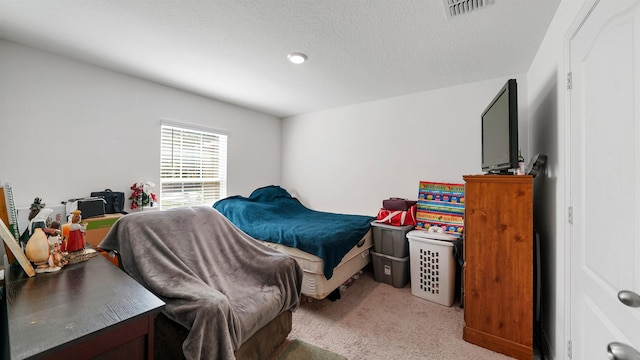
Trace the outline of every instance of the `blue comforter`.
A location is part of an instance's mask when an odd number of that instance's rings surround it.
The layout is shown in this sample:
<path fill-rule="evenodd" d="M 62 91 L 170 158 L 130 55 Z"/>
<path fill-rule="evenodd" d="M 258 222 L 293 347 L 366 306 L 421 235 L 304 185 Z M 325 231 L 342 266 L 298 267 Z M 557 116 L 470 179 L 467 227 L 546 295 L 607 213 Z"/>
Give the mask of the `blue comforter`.
<path fill-rule="evenodd" d="M 324 275 L 328 280 L 332 277 L 334 267 L 338 265 L 346 253 L 358 243 L 370 228 L 370 224 L 375 218 L 370 216 L 341 214 L 315 211 L 307 208 L 294 198 L 284 189 L 278 186 L 266 186 L 255 190 L 249 197 L 233 196 L 218 201 L 212 206 L 239 228 L 253 238 L 293 247 L 315 255 L 324 260 Z"/>

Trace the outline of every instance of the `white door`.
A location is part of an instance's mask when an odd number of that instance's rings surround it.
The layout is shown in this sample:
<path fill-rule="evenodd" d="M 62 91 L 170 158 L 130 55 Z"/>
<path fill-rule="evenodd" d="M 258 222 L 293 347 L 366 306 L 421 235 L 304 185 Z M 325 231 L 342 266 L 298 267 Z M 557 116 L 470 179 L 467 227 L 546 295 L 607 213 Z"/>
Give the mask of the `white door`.
<path fill-rule="evenodd" d="M 573 211 L 573 224 L 571 228 L 571 359 L 640 359 L 640 308 L 633 305 L 634 294 L 640 294 L 640 0 L 601 0 L 594 6 L 570 41 L 570 65 L 572 76 L 572 88 L 570 92 L 570 125 L 571 151 L 570 156 L 571 200 Z M 625 352 L 631 357 L 624 357 L 621 352 Z"/>

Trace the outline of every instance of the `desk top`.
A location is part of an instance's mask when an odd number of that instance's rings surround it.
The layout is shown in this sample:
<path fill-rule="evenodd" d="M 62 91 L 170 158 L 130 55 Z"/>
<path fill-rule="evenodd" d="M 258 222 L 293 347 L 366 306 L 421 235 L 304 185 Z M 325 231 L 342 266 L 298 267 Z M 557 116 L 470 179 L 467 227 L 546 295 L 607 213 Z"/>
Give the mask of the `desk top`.
<path fill-rule="evenodd" d="M 88 335 L 106 331 L 111 326 L 159 311 L 164 307 L 164 302 L 158 298 L 102 256 L 95 256 L 87 261 L 66 266 L 58 272 L 38 274 L 30 279 L 16 262 L 11 265 L 5 264 L 5 291 L 10 354 L 11 359 L 22 359 L 57 351 L 60 347 L 69 345 Z"/>

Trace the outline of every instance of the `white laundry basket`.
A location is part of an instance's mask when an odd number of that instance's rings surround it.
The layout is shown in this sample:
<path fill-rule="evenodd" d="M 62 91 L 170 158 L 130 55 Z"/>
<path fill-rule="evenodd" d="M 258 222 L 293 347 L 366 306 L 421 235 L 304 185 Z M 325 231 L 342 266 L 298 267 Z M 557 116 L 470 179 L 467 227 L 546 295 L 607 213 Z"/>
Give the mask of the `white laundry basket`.
<path fill-rule="evenodd" d="M 455 294 L 455 276 L 456 268 L 452 241 L 458 239 L 454 236 L 442 233 L 425 231 L 426 230 L 414 230 L 407 233 L 407 238 L 409 242 L 410 256 L 411 291 L 413 295 L 450 307 L 453 303 Z"/>

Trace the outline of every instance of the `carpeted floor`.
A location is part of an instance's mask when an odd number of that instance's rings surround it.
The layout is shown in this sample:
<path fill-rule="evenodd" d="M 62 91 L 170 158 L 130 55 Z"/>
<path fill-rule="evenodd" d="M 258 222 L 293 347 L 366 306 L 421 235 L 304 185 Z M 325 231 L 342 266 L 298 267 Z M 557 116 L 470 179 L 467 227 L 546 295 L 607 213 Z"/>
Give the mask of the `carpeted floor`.
<path fill-rule="evenodd" d="M 463 309 L 459 308 L 457 300 L 452 307 L 443 306 L 415 296 L 411 294 L 410 283 L 403 288 L 395 288 L 389 284 L 374 282 L 372 270 L 369 266 L 341 295 L 338 301 L 323 300 L 303 301 L 300 307 L 293 315 L 293 329 L 285 342 L 274 355 L 276 360 L 295 339 L 323 348 L 352 360 L 367 359 L 445 359 L 505 360 L 511 358 L 466 342 L 462 339 L 463 319 Z"/>
<path fill-rule="evenodd" d="M 330 351 L 307 343 L 301 340 L 296 339 L 291 342 L 282 353 L 278 359 L 279 360 L 347 360 L 346 358 Z"/>

